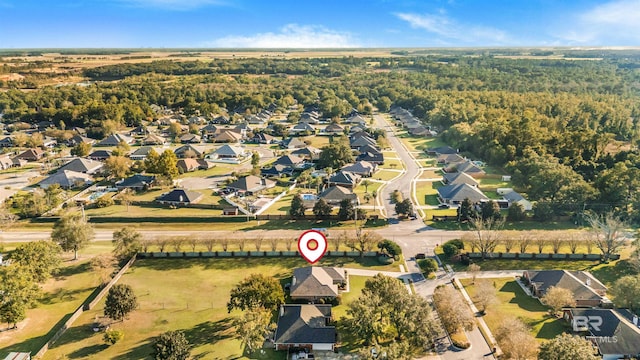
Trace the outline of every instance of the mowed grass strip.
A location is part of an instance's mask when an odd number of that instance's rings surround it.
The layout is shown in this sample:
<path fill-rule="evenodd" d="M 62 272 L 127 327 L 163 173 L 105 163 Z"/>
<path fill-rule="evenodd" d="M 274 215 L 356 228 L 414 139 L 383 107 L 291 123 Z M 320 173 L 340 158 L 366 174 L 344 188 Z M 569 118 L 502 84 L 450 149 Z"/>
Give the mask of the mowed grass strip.
<path fill-rule="evenodd" d="M 568 328 L 567 324 L 563 319 L 554 317 L 549 314 L 547 307 L 543 305 L 536 299 L 526 295 L 526 294 L 513 278 L 495 278 L 486 280 L 492 282 L 496 289 L 499 302 L 491 307 L 487 309 L 484 319 L 492 332 L 496 331 L 504 319 L 510 317 L 514 317 L 519 319 L 529 326 L 533 335 L 540 341 L 554 338 Z M 472 299 L 475 299 L 476 288 L 471 279 L 463 279 L 461 282 Z"/>

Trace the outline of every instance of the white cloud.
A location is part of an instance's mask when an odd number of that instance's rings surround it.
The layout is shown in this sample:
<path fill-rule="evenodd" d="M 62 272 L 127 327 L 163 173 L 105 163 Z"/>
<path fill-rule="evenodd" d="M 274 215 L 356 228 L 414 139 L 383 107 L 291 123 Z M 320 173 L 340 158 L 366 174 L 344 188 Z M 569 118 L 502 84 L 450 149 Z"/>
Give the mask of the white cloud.
<path fill-rule="evenodd" d="M 592 8 L 568 17 L 565 21 L 566 25 L 560 26 L 555 30 L 556 37 L 575 44 L 596 45 L 640 45 L 640 0 L 617 0 L 598 5 Z"/>
<path fill-rule="evenodd" d="M 462 24 L 447 16 L 443 10 L 438 14 L 395 13 L 395 15 L 402 20 L 407 21 L 412 28 L 427 30 L 426 31 L 438 36 L 439 38 L 433 39 L 433 42 L 440 43 L 449 43 L 453 41 L 458 45 L 514 45 L 514 43 L 504 31 L 495 28 L 477 25 Z"/>
<path fill-rule="evenodd" d="M 116 0 L 116 1 L 125 5 L 140 7 L 157 8 L 171 10 L 191 10 L 193 9 L 211 5 L 227 5 L 227 2 L 223 0 Z"/>
<path fill-rule="evenodd" d="M 321 26 L 303 26 L 295 24 L 288 24 L 281 29 L 278 33 L 267 32 L 248 36 L 228 36 L 206 43 L 205 46 L 225 48 L 343 48 L 358 47 L 358 45 L 349 33 L 334 31 Z"/>

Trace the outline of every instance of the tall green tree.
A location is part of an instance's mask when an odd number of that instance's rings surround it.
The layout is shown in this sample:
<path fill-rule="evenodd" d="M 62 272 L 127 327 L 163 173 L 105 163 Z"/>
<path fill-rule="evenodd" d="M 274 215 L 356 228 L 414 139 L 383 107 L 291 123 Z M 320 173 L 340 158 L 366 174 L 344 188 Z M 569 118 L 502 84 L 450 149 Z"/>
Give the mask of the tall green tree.
<path fill-rule="evenodd" d="M 317 219 L 324 219 L 330 216 L 332 212 L 332 208 L 324 199 L 320 199 L 314 204 L 313 211 L 313 212 Z"/>
<path fill-rule="evenodd" d="M 338 213 L 338 217 L 340 221 L 344 221 L 351 220 L 354 218 L 355 208 L 351 200 L 349 199 L 343 199 L 340 203 L 340 205 Z"/>
<path fill-rule="evenodd" d="M 114 243 L 113 255 L 120 260 L 125 260 L 130 258 L 142 249 L 142 235 L 132 227 L 125 227 L 119 230 L 113 232 L 113 245 Z"/>
<path fill-rule="evenodd" d="M 305 213 L 305 209 L 302 197 L 300 194 L 295 194 L 291 202 L 291 203 L 289 211 L 289 215 L 296 218 L 300 218 L 304 217 Z"/>
<path fill-rule="evenodd" d="M 468 199 L 470 198 L 464 198 L 457 210 L 458 220 L 464 222 L 470 220 L 475 217 L 475 211 L 473 205 L 473 203 Z"/>
<path fill-rule="evenodd" d="M 61 249 L 59 245 L 51 241 L 37 241 L 35 242 L 30 242 L 19 245 L 11 254 L 11 261 L 18 266 L 29 273 L 32 279 L 36 282 L 41 283 L 47 280 L 53 274 L 57 271 L 61 263 Z"/>
<path fill-rule="evenodd" d="M 191 352 L 191 346 L 189 342 L 182 331 L 170 331 L 160 335 L 154 342 L 153 347 L 154 348 L 153 357 L 156 360 L 186 360 L 190 358 Z"/>
<path fill-rule="evenodd" d="M 115 284 L 109 291 L 106 297 L 104 311 L 104 315 L 115 321 L 123 320 L 127 315 L 137 307 L 137 298 L 131 286 L 126 284 Z"/>
<path fill-rule="evenodd" d="M 260 308 L 246 310 L 241 317 L 234 319 L 233 324 L 235 328 L 235 333 L 239 338 L 249 354 L 253 354 L 257 350 L 261 349 L 265 338 L 272 327 L 270 311 Z"/>
<path fill-rule="evenodd" d="M 30 272 L 25 270 L 19 266 L 13 265 L 8 266 L 0 266 L 0 296 L 0 322 L 9 324 L 10 328 L 15 328 L 17 323 L 25 319 L 27 309 L 34 306 L 41 293 L 37 284 L 30 275 Z"/>
<path fill-rule="evenodd" d="M 165 150 L 160 157 L 158 161 L 158 169 L 159 173 L 163 175 L 170 180 L 175 179 L 179 175 L 179 171 L 177 167 L 177 162 L 178 160 L 174 152 L 170 150 Z"/>
<path fill-rule="evenodd" d="M 634 309 L 640 309 L 640 275 L 627 275 L 616 280 L 611 287 L 610 291 L 614 298 L 616 305 L 620 307 Z"/>
<path fill-rule="evenodd" d="M 397 214 L 402 215 L 408 215 L 413 213 L 413 204 L 409 198 L 407 198 L 402 201 L 395 204 L 395 210 Z"/>
<path fill-rule="evenodd" d="M 94 231 L 92 226 L 82 217 L 78 214 L 66 214 L 59 219 L 54 225 L 51 235 L 51 239 L 60 245 L 63 251 L 74 251 L 74 260 L 78 260 L 78 251 L 87 245 L 94 237 Z"/>
<path fill-rule="evenodd" d="M 351 148 L 349 146 L 348 142 L 340 141 L 336 141 L 322 148 L 322 151 L 319 157 L 318 163 L 318 167 L 322 169 L 322 168 L 331 167 L 335 169 L 338 169 L 349 163 L 353 162 L 353 156 Z"/>
<path fill-rule="evenodd" d="M 154 149 L 150 149 L 144 161 L 145 168 L 148 173 L 158 174 L 161 173 L 160 166 L 159 161 L 160 163 L 160 156 Z"/>
<path fill-rule="evenodd" d="M 239 283 L 236 287 L 232 289 L 230 299 L 227 304 L 227 308 L 230 313 L 234 309 L 244 310 L 258 308 L 263 308 L 269 310 L 275 310 L 279 305 L 284 303 L 284 292 L 281 285 L 275 278 L 261 274 L 252 274 Z"/>

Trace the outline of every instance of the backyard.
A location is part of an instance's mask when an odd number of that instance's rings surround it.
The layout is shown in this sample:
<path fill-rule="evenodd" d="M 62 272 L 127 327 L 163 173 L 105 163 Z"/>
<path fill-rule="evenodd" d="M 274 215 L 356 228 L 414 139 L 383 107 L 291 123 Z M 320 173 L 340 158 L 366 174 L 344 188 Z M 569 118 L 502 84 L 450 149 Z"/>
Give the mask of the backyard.
<path fill-rule="evenodd" d="M 538 300 L 527 295 L 516 281 L 512 278 L 494 278 L 485 280 L 492 282 L 497 291 L 498 303 L 488 308 L 483 318 L 493 333 L 496 331 L 504 319 L 508 317 L 513 317 L 521 320 L 530 327 L 532 334 L 540 341 L 553 338 L 563 332 L 567 327 L 566 322 L 563 320 L 550 315 L 547 307 L 541 304 Z M 476 288 L 471 279 L 463 279 L 461 282 L 470 296 L 475 302 L 475 296 Z"/>
<path fill-rule="evenodd" d="M 125 331 L 125 338 L 115 345 L 109 346 L 104 344 L 101 333 L 95 333 L 91 328 L 94 321 L 102 316 L 104 300 L 95 308 L 83 314 L 46 355 L 44 359 L 55 359 L 65 356 L 72 358 L 105 358 L 118 359 L 147 358 L 152 351 L 151 344 L 154 337 L 169 330 L 183 330 L 193 347 L 192 355 L 197 358 L 236 359 L 246 359 L 240 341 L 235 338 L 232 321 L 241 314 L 238 310 L 227 314 L 226 305 L 231 289 L 249 274 L 256 273 L 270 274 L 283 281 L 289 277 L 293 268 L 309 265 L 300 258 L 244 259 L 240 259 L 140 260 L 124 275 L 120 282 L 131 285 L 138 297 L 139 307 L 125 321 L 112 324 L 111 328 Z M 357 297 L 365 279 L 352 277 L 351 293 L 345 295 L 342 307 Z M 259 359 L 284 359 L 284 354 L 269 351 Z M 333 266 L 346 260 L 325 258 L 320 265 Z M 336 310 L 339 316 L 345 312 L 339 306 Z"/>

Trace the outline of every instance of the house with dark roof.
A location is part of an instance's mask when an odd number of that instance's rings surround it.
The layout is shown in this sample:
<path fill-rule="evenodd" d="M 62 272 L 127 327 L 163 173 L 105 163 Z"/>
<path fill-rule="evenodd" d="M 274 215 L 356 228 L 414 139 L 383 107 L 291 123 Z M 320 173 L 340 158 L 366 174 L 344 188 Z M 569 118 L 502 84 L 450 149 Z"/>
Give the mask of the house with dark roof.
<path fill-rule="evenodd" d="M 339 295 L 340 287 L 346 284 L 346 276 L 345 271 L 338 268 L 330 267 L 324 267 L 311 266 L 307 267 L 299 268 L 294 269 L 290 291 L 291 300 L 306 300 L 313 302 L 323 299 L 333 299 Z"/>
<path fill-rule="evenodd" d="M 107 159 L 111 156 L 111 151 L 107 150 L 96 150 L 87 156 L 88 159 L 98 161 L 103 161 Z"/>
<path fill-rule="evenodd" d="M 371 177 L 378 169 L 377 165 L 366 161 L 359 161 L 355 163 L 343 166 L 341 170 L 346 171 L 359 176 L 364 177 Z"/>
<path fill-rule="evenodd" d="M 628 310 L 612 309 L 601 309 L 597 308 L 593 309 L 577 309 L 567 309 L 563 311 L 563 318 L 570 323 L 574 333 L 581 335 L 592 342 L 603 360 L 631 359 L 640 358 L 640 333 L 638 317 Z"/>
<path fill-rule="evenodd" d="M 220 115 L 216 117 L 211 121 L 214 124 L 228 124 L 230 123 L 230 119 L 228 116 L 222 115 Z"/>
<path fill-rule="evenodd" d="M 94 174 L 98 172 L 103 168 L 104 164 L 99 161 L 82 158 L 75 158 L 64 165 L 57 170 L 60 171 L 68 170 L 88 174 Z"/>
<path fill-rule="evenodd" d="M 329 186 L 333 185 L 337 185 L 349 188 L 353 188 L 357 186 L 357 185 L 360 180 L 360 176 L 354 174 L 347 171 L 341 170 L 332 175 L 328 180 L 328 184 Z"/>
<path fill-rule="evenodd" d="M 448 165 L 462 163 L 466 161 L 466 159 L 458 154 L 442 154 L 437 156 L 437 163 L 439 164 Z"/>
<path fill-rule="evenodd" d="M 315 130 L 310 124 L 303 122 L 299 122 L 299 123 L 290 129 L 289 128 L 289 133 L 292 134 L 306 133 L 315 134 Z"/>
<path fill-rule="evenodd" d="M 39 148 L 34 148 L 26 150 L 15 157 L 18 159 L 30 161 L 37 161 L 43 158 L 45 154 L 43 150 Z"/>
<path fill-rule="evenodd" d="M 327 125 L 323 130 L 322 132 L 328 134 L 341 134 L 344 132 L 344 128 L 341 126 L 335 123 L 334 123 Z"/>
<path fill-rule="evenodd" d="M 294 167 L 304 162 L 304 159 L 295 155 L 285 155 L 280 157 L 272 164 L 275 165 L 282 165 L 292 167 Z"/>
<path fill-rule="evenodd" d="M 0 141 L 0 147 L 12 147 L 13 145 L 13 141 L 10 137 L 6 137 L 1 140 Z"/>
<path fill-rule="evenodd" d="M 276 330 L 273 339 L 276 350 L 288 350 L 292 348 L 302 349 L 332 351 L 337 341 L 337 333 L 334 326 L 330 326 L 331 320 L 331 305 L 307 304 L 285 304 L 280 307 Z"/>
<path fill-rule="evenodd" d="M 132 144 L 136 141 L 133 138 L 126 135 L 120 134 L 112 134 L 102 140 L 98 143 L 97 142 L 96 146 L 117 146 L 120 142 L 124 142 L 127 144 Z"/>
<path fill-rule="evenodd" d="M 255 133 L 252 139 L 253 143 L 266 144 L 271 144 L 277 142 L 277 138 L 271 135 L 261 132 L 257 133 Z"/>
<path fill-rule="evenodd" d="M 384 157 L 383 153 L 377 152 L 377 153 L 366 151 L 368 152 L 362 153 L 356 157 L 356 161 L 364 161 L 378 165 L 380 165 L 384 164 Z"/>
<path fill-rule="evenodd" d="M 129 158 L 132 160 L 145 160 L 151 150 L 154 150 L 158 155 L 162 154 L 163 150 L 164 149 L 153 148 L 150 146 L 142 146 L 134 151 L 133 153 L 129 154 Z"/>
<path fill-rule="evenodd" d="M 266 168 L 261 169 L 261 173 L 262 177 L 275 178 L 283 176 L 292 176 L 294 172 L 295 169 L 293 167 L 282 165 L 273 165 L 272 167 Z"/>
<path fill-rule="evenodd" d="M 146 190 L 152 186 L 155 181 L 156 177 L 147 175 L 136 174 L 131 176 L 116 183 L 116 188 L 119 190 L 127 189 L 131 189 L 137 191 L 141 191 Z"/>
<path fill-rule="evenodd" d="M 606 286 L 594 277 L 591 273 L 584 271 L 550 270 L 543 270 L 535 271 L 533 270 L 523 271 L 522 280 L 528 286 L 533 296 L 540 298 L 544 296 L 550 287 L 558 287 L 571 291 L 578 307 L 591 307 L 600 306 L 604 304 L 610 304 L 610 300 L 606 298 Z"/>
<path fill-rule="evenodd" d="M 489 198 L 481 191 L 476 187 L 463 183 L 464 184 L 450 185 L 446 185 L 438 188 L 437 190 L 439 199 L 441 203 L 450 204 L 460 204 L 465 199 L 469 199 L 474 204 L 489 200 Z"/>
<path fill-rule="evenodd" d="M 509 207 L 514 204 L 520 204 L 525 211 L 532 211 L 533 207 L 532 203 L 526 199 L 519 193 L 513 190 L 505 192 L 501 194 L 498 188 L 498 194 L 502 195 L 503 199 L 507 201 Z"/>
<path fill-rule="evenodd" d="M 158 197 L 156 200 L 158 203 L 163 204 L 175 206 L 183 206 L 196 203 L 202 199 L 203 194 L 193 191 L 182 189 L 173 189 L 173 190 Z"/>
<path fill-rule="evenodd" d="M 345 120 L 345 123 L 358 125 L 362 126 L 366 126 L 367 122 L 367 121 L 365 118 L 358 114 L 356 114 L 350 117 Z"/>
<path fill-rule="evenodd" d="M 265 179 L 254 175 L 250 175 L 241 178 L 227 185 L 226 187 L 235 191 L 250 194 L 248 195 L 254 194 L 267 189 L 275 187 L 276 183 L 275 181 L 269 179 Z"/>
<path fill-rule="evenodd" d="M 133 137 L 134 136 L 145 136 L 150 134 L 150 132 L 146 126 L 142 125 L 136 127 L 129 132 L 129 135 Z"/>
<path fill-rule="evenodd" d="M 200 129 L 200 131 L 203 137 L 207 137 L 215 135 L 218 131 L 218 127 L 213 124 L 207 124 L 206 126 Z"/>
<path fill-rule="evenodd" d="M 327 204 L 334 206 L 339 206 L 341 201 L 345 199 L 349 200 L 354 204 L 356 204 L 358 200 L 357 195 L 353 193 L 351 189 L 340 186 L 331 186 L 319 193 L 318 198 L 324 199 Z"/>
<path fill-rule="evenodd" d="M 368 136 L 361 136 L 357 137 L 352 137 L 350 141 L 350 148 L 363 152 L 367 150 L 362 150 L 363 147 L 370 146 L 374 148 L 375 149 L 377 149 L 377 144 L 375 140 Z"/>
<path fill-rule="evenodd" d="M 306 147 L 298 149 L 295 150 L 291 152 L 291 155 L 294 155 L 311 161 L 315 161 L 319 159 L 320 155 L 323 151 L 312 146 L 306 146 Z"/>
<path fill-rule="evenodd" d="M 479 185 L 478 181 L 469 175 L 465 173 L 445 173 L 443 176 L 443 184 L 447 185 L 448 184 L 450 185 L 467 184 L 471 186 L 476 187 Z"/>

